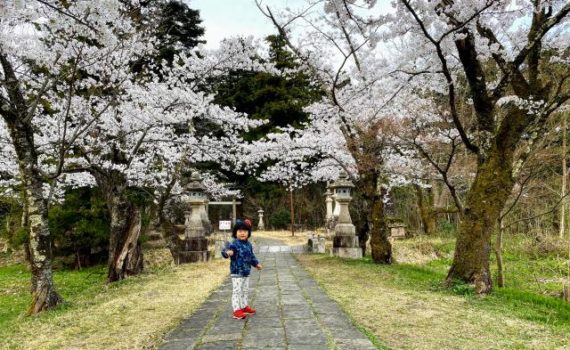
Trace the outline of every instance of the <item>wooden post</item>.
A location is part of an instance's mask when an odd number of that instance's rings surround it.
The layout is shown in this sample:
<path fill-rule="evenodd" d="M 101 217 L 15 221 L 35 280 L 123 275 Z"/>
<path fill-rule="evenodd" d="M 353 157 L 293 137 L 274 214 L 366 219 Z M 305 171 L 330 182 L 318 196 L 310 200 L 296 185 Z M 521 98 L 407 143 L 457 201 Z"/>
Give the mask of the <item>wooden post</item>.
<path fill-rule="evenodd" d="M 237 217 L 236 199 L 234 197 L 232 200 L 232 224 L 235 224 Z"/>
<path fill-rule="evenodd" d="M 560 211 L 560 224 L 559 237 L 562 238 L 565 236 L 566 218 L 566 199 L 565 201 L 567 182 L 567 168 L 566 159 L 567 125 L 566 114 L 563 115 L 562 146 L 562 184 L 561 195 L 562 199 Z"/>
<path fill-rule="evenodd" d="M 292 236 L 296 235 L 295 234 L 294 223 L 294 210 L 293 193 L 293 189 L 291 189 L 290 192 L 290 204 L 291 230 Z"/>

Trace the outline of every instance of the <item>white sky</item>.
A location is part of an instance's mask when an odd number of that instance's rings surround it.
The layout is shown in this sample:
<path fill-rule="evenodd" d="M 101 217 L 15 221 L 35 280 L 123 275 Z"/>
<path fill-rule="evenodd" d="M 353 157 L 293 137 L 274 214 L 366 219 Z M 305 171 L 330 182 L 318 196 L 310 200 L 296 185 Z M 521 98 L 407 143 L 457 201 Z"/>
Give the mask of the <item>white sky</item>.
<path fill-rule="evenodd" d="M 254 0 L 183 0 L 188 3 L 190 8 L 199 10 L 205 31 L 206 46 L 212 48 L 217 47 L 220 40 L 226 37 L 237 35 L 254 35 L 255 37 L 262 38 L 270 34 L 277 34 L 270 20 L 265 17 L 259 10 L 256 5 Z M 263 0 L 263 5 L 268 5 L 272 8 L 284 8 L 289 6 L 294 8 L 305 2 L 302 0 Z"/>

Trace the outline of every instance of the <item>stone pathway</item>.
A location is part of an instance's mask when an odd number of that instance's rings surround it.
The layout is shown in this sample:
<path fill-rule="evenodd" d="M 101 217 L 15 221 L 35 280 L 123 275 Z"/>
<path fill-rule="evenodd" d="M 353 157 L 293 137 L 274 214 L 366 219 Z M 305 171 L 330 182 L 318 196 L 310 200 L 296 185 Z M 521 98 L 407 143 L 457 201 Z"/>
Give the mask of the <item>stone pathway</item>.
<path fill-rule="evenodd" d="M 227 279 L 220 288 L 213 293 L 190 318 L 184 320 L 177 328 L 167 335 L 159 350 L 205 349 L 266 349 L 317 350 L 324 349 L 371 350 L 376 349 L 373 345 L 351 322 L 338 305 L 325 294 L 311 277 L 298 263 L 292 254 L 297 252 L 295 248 L 288 249 L 281 246 L 277 249 L 274 242 L 265 242 L 273 245 L 260 246 L 256 254 L 265 268 L 260 272 L 253 270 L 250 280 L 250 303 L 258 312 L 244 320 L 232 319 L 231 296 L 231 279 Z"/>

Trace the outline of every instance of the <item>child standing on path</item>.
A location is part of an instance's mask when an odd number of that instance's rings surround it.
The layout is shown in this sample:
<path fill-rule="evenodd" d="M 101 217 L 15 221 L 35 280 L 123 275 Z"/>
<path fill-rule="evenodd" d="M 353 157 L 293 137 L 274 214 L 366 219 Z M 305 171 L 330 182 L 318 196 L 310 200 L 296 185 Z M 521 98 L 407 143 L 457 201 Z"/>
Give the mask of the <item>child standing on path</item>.
<path fill-rule="evenodd" d="M 237 219 L 232 231 L 233 241 L 225 246 L 222 251 L 222 257 L 231 259 L 230 268 L 233 288 L 232 297 L 233 317 L 237 319 L 243 319 L 249 314 L 255 314 L 255 310 L 248 306 L 248 300 L 249 278 L 251 266 L 261 270 L 262 266 L 254 255 L 252 245 L 248 240 L 251 235 L 251 223 L 248 219 L 244 221 Z"/>

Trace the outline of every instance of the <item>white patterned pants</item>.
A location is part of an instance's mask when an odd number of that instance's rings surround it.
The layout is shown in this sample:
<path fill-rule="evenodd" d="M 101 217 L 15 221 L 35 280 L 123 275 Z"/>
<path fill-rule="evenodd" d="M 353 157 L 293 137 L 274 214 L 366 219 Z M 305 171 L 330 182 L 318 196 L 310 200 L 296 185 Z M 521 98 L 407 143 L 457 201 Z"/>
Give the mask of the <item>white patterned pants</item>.
<path fill-rule="evenodd" d="M 234 311 L 245 308 L 248 304 L 249 277 L 232 277 L 232 283 L 233 287 L 232 296 L 232 306 Z"/>

